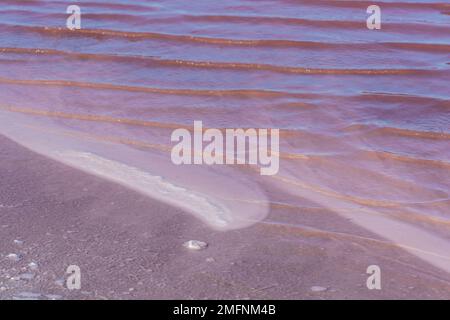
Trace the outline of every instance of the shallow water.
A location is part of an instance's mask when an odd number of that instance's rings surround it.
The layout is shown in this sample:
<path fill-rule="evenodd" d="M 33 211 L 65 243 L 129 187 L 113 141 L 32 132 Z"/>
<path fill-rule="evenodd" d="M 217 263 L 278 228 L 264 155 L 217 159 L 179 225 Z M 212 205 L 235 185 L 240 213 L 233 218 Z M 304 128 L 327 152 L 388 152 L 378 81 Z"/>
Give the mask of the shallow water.
<path fill-rule="evenodd" d="M 450 4 L 432 1 L 379 1 L 382 12 L 382 30 L 366 29 L 368 1 L 250 1 L 236 0 L 223 2 L 199 1 L 187 4 L 183 1 L 78 1 L 82 11 L 82 30 L 70 31 L 65 28 L 67 1 L 21 1 L 5 0 L 0 9 L 0 132 L 36 151 L 92 173 L 97 174 L 183 208 L 213 227 L 223 230 L 246 227 L 264 219 L 269 223 L 280 223 L 278 217 L 271 214 L 270 207 L 275 204 L 296 207 L 298 213 L 312 205 L 330 209 L 330 214 L 338 214 L 450 272 L 450 89 Z M 280 128 L 280 171 L 276 176 L 262 177 L 253 166 L 174 166 L 170 159 L 171 133 L 175 128 L 192 126 L 195 119 L 210 128 Z M 159 177 L 174 187 L 161 193 L 156 186 L 144 187 Z"/>

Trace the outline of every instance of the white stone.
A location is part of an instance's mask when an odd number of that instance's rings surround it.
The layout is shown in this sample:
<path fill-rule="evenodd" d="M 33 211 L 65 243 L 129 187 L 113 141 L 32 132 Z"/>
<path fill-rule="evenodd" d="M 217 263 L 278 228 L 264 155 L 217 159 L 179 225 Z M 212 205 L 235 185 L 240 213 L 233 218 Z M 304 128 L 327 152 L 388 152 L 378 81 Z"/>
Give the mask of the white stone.
<path fill-rule="evenodd" d="M 327 290 L 327 288 L 326 287 L 318 286 L 312 286 L 311 289 L 314 292 L 322 292 Z"/>
<path fill-rule="evenodd" d="M 204 249 L 209 245 L 205 242 L 204 242 L 196 240 L 189 240 L 183 244 L 184 247 L 191 250 L 202 250 Z"/>
<path fill-rule="evenodd" d="M 24 242 L 21 240 L 17 240 L 17 239 L 13 241 L 14 243 L 14 244 L 18 245 L 22 245 Z"/>

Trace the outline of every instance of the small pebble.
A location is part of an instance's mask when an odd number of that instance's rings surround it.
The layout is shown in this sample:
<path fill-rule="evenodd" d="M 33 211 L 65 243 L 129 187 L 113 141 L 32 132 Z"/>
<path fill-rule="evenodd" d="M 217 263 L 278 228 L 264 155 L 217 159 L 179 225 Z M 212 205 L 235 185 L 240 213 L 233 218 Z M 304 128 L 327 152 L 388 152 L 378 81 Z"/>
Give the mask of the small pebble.
<path fill-rule="evenodd" d="M 13 253 L 9 253 L 11 254 L 8 254 L 6 258 L 11 261 L 17 262 L 21 260 L 21 256 L 17 254 Z"/>
<path fill-rule="evenodd" d="M 56 279 L 54 283 L 59 286 L 62 287 L 64 286 L 64 279 Z"/>
<path fill-rule="evenodd" d="M 22 245 L 24 242 L 21 240 L 17 240 L 17 239 L 13 241 L 14 243 L 14 244 L 18 245 Z"/>
<path fill-rule="evenodd" d="M 326 287 L 318 286 L 312 286 L 311 289 L 314 292 L 322 292 L 327 290 L 327 288 Z"/>
<path fill-rule="evenodd" d="M 30 280 L 34 279 L 35 275 L 32 273 L 26 273 L 19 275 L 19 278 L 23 280 Z"/>
<path fill-rule="evenodd" d="M 53 294 L 49 294 L 44 296 L 50 300 L 59 300 L 63 297 L 62 296 Z"/>
<path fill-rule="evenodd" d="M 202 250 L 204 249 L 209 245 L 205 242 L 204 242 L 196 240 L 191 240 L 186 242 L 182 245 L 186 248 L 192 250 Z"/>
<path fill-rule="evenodd" d="M 38 300 L 41 296 L 42 295 L 38 293 L 26 292 L 21 292 L 13 297 L 14 300 Z"/>
<path fill-rule="evenodd" d="M 28 267 L 32 270 L 37 270 L 38 268 L 38 264 L 34 262 L 32 262 L 28 264 Z"/>
<path fill-rule="evenodd" d="M 211 262 L 215 262 L 215 259 L 211 257 L 210 257 L 206 259 L 206 262 L 213 263 Z"/>

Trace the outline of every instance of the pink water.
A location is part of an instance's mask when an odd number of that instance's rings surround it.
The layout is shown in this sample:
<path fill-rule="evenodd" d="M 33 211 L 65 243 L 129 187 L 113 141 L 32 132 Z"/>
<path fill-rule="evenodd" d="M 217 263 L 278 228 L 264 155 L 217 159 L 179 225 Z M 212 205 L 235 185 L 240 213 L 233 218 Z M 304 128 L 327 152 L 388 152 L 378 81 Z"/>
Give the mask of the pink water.
<path fill-rule="evenodd" d="M 382 30 L 366 29 L 367 8 L 372 2 L 355 0 L 329 1 L 181 1 L 78 1 L 82 11 L 82 30 L 70 31 L 65 28 L 67 1 L 24 1 L 4 0 L 0 9 L 0 132 L 36 151 L 57 158 L 60 153 L 76 151 L 116 161 L 129 167 L 116 166 L 114 181 L 133 187 L 140 178 L 119 172 L 131 168 L 157 176 L 211 199 L 213 203 L 224 207 L 228 221 L 223 230 L 246 227 L 259 222 L 297 226 L 297 218 L 314 208 L 326 208 L 330 214 L 340 215 L 450 273 L 450 64 L 450 5 L 444 1 L 377 1 L 382 10 Z M 262 177 L 250 166 L 174 166 L 170 159 L 170 134 L 175 128 L 192 126 L 194 120 L 201 120 L 208 128 L 280 128 L 280 171 L 276 176 Z M 217 227 L 206 211 L 195 215 L 195 205 L 184 205 L 182 198 L 172 203 L 193 212 L 196 218 Z M 71 160 L 64 156 L 60 160 L 89 171 L 80 157 Z M 316 220 L 314 227 L 330 233 L 334 228 Z M 285 208 L 285 215 L 276 215 L 273 206 Z M 144 185 L 135 188 L 152 197 Z M 106 178 L 109 172 L 95 171 Z"/>

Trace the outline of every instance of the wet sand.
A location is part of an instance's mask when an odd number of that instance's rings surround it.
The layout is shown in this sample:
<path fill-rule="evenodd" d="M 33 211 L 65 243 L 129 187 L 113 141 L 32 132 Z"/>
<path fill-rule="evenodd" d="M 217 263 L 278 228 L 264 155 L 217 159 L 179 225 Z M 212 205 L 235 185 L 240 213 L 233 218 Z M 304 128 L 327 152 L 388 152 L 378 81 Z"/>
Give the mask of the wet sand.
<path fill-rule="evenodd" d="M 3 137 L 0 137 L 0 276 L 0 299 L 26 298 L 49 299 L 236 299 L 399 299 L 425 298 L 450 299 L 450 276 L 328 210 L 317 206 L 300 208 L 272 205 L 269 217 L 251 227 L 224 232 L 215 231 L 191 215 L 128 189 L 64 165 L 32 152 Z M 81 289 L 71 291 L 61 285 L 67 266 L 76 264 L 81 267 Z M 366 268 L 373 264 L 379 265 L 382 272 L 382 290 L 368 290 L 366 286 Z M 200 251 L 190 251 L 182 246 L 187 240 L 200 240 L 208 243 L 208 248 Z M 11 262 L 6 256 L 11 253 L 18 254 L 21 260 Z M 325 287 L 326 291 L 314 292 L 312 286 Z M 27 265 L 34 261 L 39 267 L 32 271 Z M 271 223 L 272 216 L 277 216 L 278 223 Z"/>

